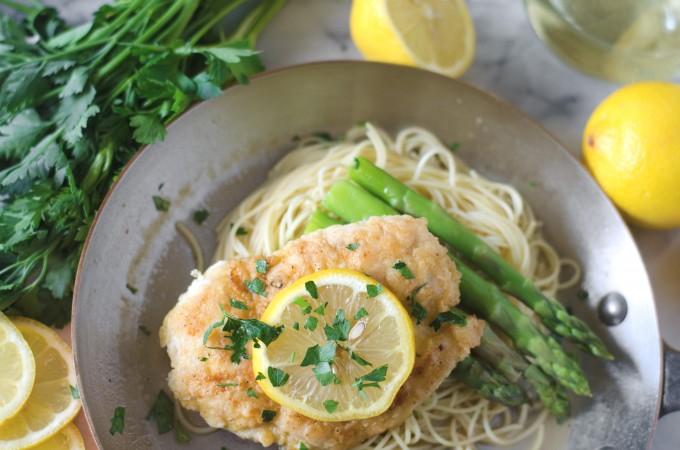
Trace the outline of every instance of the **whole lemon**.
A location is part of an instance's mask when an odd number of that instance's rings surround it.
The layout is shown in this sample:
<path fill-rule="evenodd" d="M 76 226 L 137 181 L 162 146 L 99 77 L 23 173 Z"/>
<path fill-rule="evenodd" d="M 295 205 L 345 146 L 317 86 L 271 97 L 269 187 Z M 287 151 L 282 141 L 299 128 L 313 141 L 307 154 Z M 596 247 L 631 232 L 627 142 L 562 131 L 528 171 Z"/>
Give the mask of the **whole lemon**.
<path fill-rule="evenodd" d="M 680 86 L 664 82 L 639 82 L 621 88 L 604 100 L 593 112 L 586 125 L 582 143 L 582 152 L 586 165 L 603 190 L 631 222 L 648 228 L 670 228 L 680 226 Z"/>

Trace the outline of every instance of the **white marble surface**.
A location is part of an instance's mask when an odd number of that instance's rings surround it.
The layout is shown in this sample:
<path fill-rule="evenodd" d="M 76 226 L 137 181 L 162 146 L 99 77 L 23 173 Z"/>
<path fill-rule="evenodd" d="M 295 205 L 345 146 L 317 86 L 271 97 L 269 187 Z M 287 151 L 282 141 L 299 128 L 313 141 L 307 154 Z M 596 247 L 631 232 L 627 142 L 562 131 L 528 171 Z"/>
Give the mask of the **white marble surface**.
<path fill-rule="evenodd" d="M 532 32 L 521 1 L 497 0 L 468 0 L 477 33 L 477 51 L 475 61 L 462 79 L 501 97 L 541 123 L 568 147 L 574 156 L 579 156 L 581 134 L 588 117 L 597 104 L 618 86 L 585 76 L 572 69 L 551 54 Z M 264 32 L 259 43 L 267 67 L 274 68 L 297 63 L 337 59 L 361 59 L 360 55 L 352 43 L 347 26 L 351 0 L 291 0 Z M 669 231 L 651 231 L 632 228 L 645 261 L 655 293 L 662 334 L 666 342 L 680 349 L 680 234 L 680 229 Z M 661 419 L 652 450 L 676 450 L 680 448 L 680 413 L 675 413 Z M 97 0 L 49 0 L 45 2 L 59 5 L 69 21 L 78 22 L 88 17 L 101 1 Z"/>

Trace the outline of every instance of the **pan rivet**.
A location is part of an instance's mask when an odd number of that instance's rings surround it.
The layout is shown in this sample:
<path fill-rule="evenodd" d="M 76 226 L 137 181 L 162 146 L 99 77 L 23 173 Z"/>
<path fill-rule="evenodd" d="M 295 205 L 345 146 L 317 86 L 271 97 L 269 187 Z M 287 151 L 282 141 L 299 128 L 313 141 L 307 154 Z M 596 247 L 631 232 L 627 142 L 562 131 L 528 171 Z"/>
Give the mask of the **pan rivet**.
<path fill-rule="evenodd" d="M 609 326 L 617 325 L 623 321 L 627 314 L 627 303 L 624 297 L 620 293 L 614 292 L 606 295 L 602 298 L 599 304 L 598 310 L 600 321 Z"/>

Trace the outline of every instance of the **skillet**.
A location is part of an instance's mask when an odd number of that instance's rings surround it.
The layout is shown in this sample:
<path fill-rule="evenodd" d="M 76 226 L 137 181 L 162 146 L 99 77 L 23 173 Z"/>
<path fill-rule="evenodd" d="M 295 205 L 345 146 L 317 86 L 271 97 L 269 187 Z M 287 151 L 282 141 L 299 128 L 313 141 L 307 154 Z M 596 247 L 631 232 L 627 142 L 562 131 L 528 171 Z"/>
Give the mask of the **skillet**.
<path fill-rule="evenodd" d="M 489 178 L 513 184 L 524 195 L 543 224 L 544 234 L 561 255 L 576 259 L 584 271 L 580 286 L 561 293 L 558 297 L 602 337 L 617 359 L 608 363 L 589 356 L 580 357 L 594 393 L 593 399 L 574 398 L 574 417 L 565 424 L 549 426 L 546 442 L 550 449 L 648 449 L 660 413 L 680 409 L 680 357 L 661 343 L 652 293 L 642 260 L 628 229 L 612 205 L 576 160 L 541 127 L 502 101 L 464 83 L 417 69 L 357 61 L 310 64 L 269 72 L 255 78 L 250 85 L 228 88 L 222 96 L 196 106 L 170 126 L 165 141 L 145 148 L 128 165 L 103 203 L 88 237 L 77 275 L 73 311 L 73 339 L 79 386 L 85 412 L 100 449 L 203 448 L 256 449 L 260 447 L 223 431 L 194 438 L 190 447 L 176 443 L 170 433 L 160 436 L 145 418 L 160 388 L 164 388 L 170 362 L 156 334 L 164 317 L 191 281 L 190 272 L 194 265 L 192 253 L 174 227 L 180 220 L 196 234 L 207 256 L 215 249 L 214 227 L 221 217 L 264 180 L 268 169 L 292 146 L 292 138 L 321 131 L 339 134 L 358 121 L 369 120 L 391 132 L 412 124 L 429 128 L 445 142 L 460 142 L 460 156 L 472 167 Z M 126 407 L 124 434 L 110 435 L 109 430 L 115 407 Z M 171 201 L 168 212 L 156 211 L 152 197 L 156 195 Z M 209 210 L 209 218 L 200 226 L 191 220 L 194 211 Z M 607 303 L 611 298 L 623 299 L 622 303 Z M 585 301 L 577 291 L 589 293 Z"/>

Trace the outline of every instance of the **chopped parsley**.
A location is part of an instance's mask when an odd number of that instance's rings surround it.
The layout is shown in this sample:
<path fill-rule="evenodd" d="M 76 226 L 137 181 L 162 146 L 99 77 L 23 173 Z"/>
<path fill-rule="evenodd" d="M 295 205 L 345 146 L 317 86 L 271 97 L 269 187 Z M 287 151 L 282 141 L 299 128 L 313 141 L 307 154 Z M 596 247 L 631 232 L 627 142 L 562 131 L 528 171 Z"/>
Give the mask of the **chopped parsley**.
<path fill-rule="evenodd" d="M 266 423 L 270 422 L 275 418 L 276 414 L 276 412 L 272 410 L 263 409 L 262 412 L 262 418 L 264 423 Z"/>
<path fill-rule="evenodd" d="M 216 385 L 219 387 L 237 387 L 238 385 L 238 383 L 229 382 L 226 382 L 222 383 L 217 383 Z"/>
<path fill-rule="evenodd" d="M 406 264 L 402 261 L 399 261 L 392 266 L 392 267 L 400 272 L 405 279 L 412 279 L 415 277 L 414 276 Z"/>
<path fill-rule="evenodd" d="M 258 372 L 257 376 L 255 378 L 256 381 L 264 380 L 267 378 L 260 372 Z"/>
<path fill-rule="evenodd" d="M 326 409 L 328 413 L 334 413 L 337 409 L 339 405 L 338 401 L 332 400 L 327 400 L 323 402 L 324 409 L 325 408 Z"/>
<path fill-rule="evenodd" d="M 127 285 L 126 283 L 126 287 L 132 294 L 136 294 L 138 291 L 138 289 L 132 285 L 128 283 Z"/>
<path fill-rule="evenodd" d="M 406 299 L 407 303 L 411 309 L 411 314 L 416 320 L 416 324 L 420 324 L 427 316 L 427 312 L 423 306 L 418 302 L 416 301 L 416 297 L 420 290 L 428 283 L 425 283 L 415 288 L 412 292 Z"/>
<path fill-rule="evenodd" d="M 252 292 L 256 294 L 260 295 L 264 297 L 267 297 L 265 284 L 262 280 L 258 278 L 254 278 L 253 280 L 245 282 L 246 288 Z"/>
<path fill-rule="evenodd" d="M 193 220 L 199 225 L 200 225 L 208 218 L 209 214 L 207 210 L 198 210 L 194 212 L 193 216 Z"/>
<path fill-rule="evenodd" d="M 352 251 L 356 250 L 360 245 L 359 243 L 352 243 L 348 245 L 347 244 L 346 248 Z"/>
<path fill-rule="evenodd" d="M 233 298 L 230 298 L 230 305 L 234 308 L 242 310 L 248 310 L 248 308 L 244 303 Z"/>
<path fill-rule="evenodd" d="M 449 146 L 450 151 L 455 152 L 460 148 L 461 143 L 457 141 L 453 141 Z"/>
<path fill-rule="evenodd" d="M 372 298 L 375 297 L 382 293 L 383 289 L 382 285 L 381 284 L 375 285 L 369 284 L 366 286 L 368 298 Z"/>
<path fill-rule="evenodd" d="M 350 358 L 356 362 L 361 366 L 372 366 L 372 364 L 360 357 L 354 352 L 350 350 Z"/>
<path fill-rule="evenodd" d="M 266 259 L 263 258 L 261 259 L 256 260 L 256 271 L 259 273 L 265 274 L 267 272 L 268 266 Z"/>
<path fill-rule="evenodd" d="M 200 359 L 201 362 L 205 362 L 209 359 L 207 357 L 203 357 L 201 358 Z"/>
<path fill-rule="evenodd" d="M 191 439 L 190 435 L 186 432 L 181 424 L 182 423 L 178 421 L 175 426 L 175 435 L 177 439 L 180 443 L 187 443 L 191 441 Z"/>
<path fill-rule="evenodd" d="M 170 205 L 170 201 L 160 196 L 155 196 L 155 194 L 152 198 L 156 209 L 157 211 L 166 212 L 169 210 Z"/>
<path fill-rule="evenodd" d="M 113 417 L 111 420 L 111 427 L 109 431 L 111 435 L 118 433 L 123 434 L 124 430 L 124 426 L 125 408 L 121 406 L 115 408 Z"/>
<path fill-rule="evenodd" d="M 212 349 L 227 350 L 233 351 L 230 360 L 238 365 L 241 361 L 241 358 L 250 358 L 246 353 L 246 345 L 248 341 L 253 341 L 255 347 L 259 347 L 259 342 L 269 345 L 273 341 L 279 337 L 283 330 L 283 326 L 274 327 L 256 319 L 240 319 L 232 316 L 224 310 L 221 304 L 218 305 L 223 314 L 222 320 L 211 325 L 206 331 L 203 338 L 204 347 L 210 335 L 214 329 L 219 328 L 228 334 L 224 335 L 230 339 L 232 345 L 226 345 L 222 348 L 218 347 L 207 347 Z"/>
<path fill-rule="evenodd" d="M 296 355 L 296 352 L 293 351 L 291 354 L 290 362 L 293 363 L 295 359 Z"/>
<path fill-rule="evenodd" d="M 282 370 L 271 366 L 267 368 L 267 373 L 269 380 L 273 387 L 280 387 L 284 386 L 287 382 L 290 375 Z"/>
<path fill-rule="evenodd" d="M 310 280 L 305 283 L 305 288 L 310 295 L 313 299 L 318 299 L 318 293 L 316 284 L 312 281 Z"/>
<path fill-rule="evenodd" d="M 70 391 L 73 399 L 78 399 L 80 398 L 80 394 L 78 389 L 75 387 L 71 385 L 69 385 Z"/>
<path fill-rule="evenodd" d="M 348 336 L 351 326 L 350 322 L 345 318 L 345 314 L 343 309 L 339 309 L 336 314 L 332 326 L 325 324 L 324 330 L 327 340 L 332 341 L 346 341 L 348 338 Z"/>
<path fill-rule="evenodd" d="M 239 226 L 236 231 L 236 236 L 243 236 L 248 234 L 248 230 L 243 227 Z"/>
<path fill-rule="evenodd" d="M 309 450 L 307 446 L 306 446 L 304 442 L 300 442 L 299 447 L 299 449 L 297 450 Z"/>
<path fill-rule="evenodd" d="M 313 136 L 320 140 L 329 142 L 334 140 L 331 134 L 327 132 L 316 132 L 311 135 Z"/>
<path fill-rule="evenodd" d="M 323 305 L 319 305 L 314 311 L 316 314 L 320 315 L 324 315 L 325 313 L 325 308 L 327 307 L 328 303 L 329 302 L 325 302 Z"/>
<path fill-rule="evenodd" d="M 318 320 L 316 317 L 309 315 L 311 316 L 308 316 L 306 321 L 303 328 L 313 331 L 317 328 L 318 324 Z"/>
<path fill-rule="evenodd" d="M 586 289 L 582 288 L 579 288 L 577 295 L 577 299 L 586 301 L 589 297 L 589 293 Z"/>
<path fill-rule="evenodd" d="M 358 320 L 366 316 L 368 316 L 368 313 L 366 309 L 362 307 L 354 316 L 354 320 Z"/>
<path fill-rule="evenodd" d="M 298 330 L 299 330 L 299 323 L 296 321 L 295 321 L 292 326 L 293 329 Z"/>
<path fill-rule="evenodd" d="M 139 331 L 145 335 L 147 337 L 151 335 L 151 333 L 149 329 L 145 326 L 143 325 L 139 325 L 141 326 L 138 326 Z"/>
<path fill-rule="evenodd" d="M 173 429 L 175 417 L 174 410 L 174 401 L 161 389 L 158 393 L 156 399 L 153 404 L 151 409 L 146 417 L 146 421 L 155 421 L 157 426 L 157 430 L 159 434 L 167 433 Z"/>
<path fill-rule="evenodd" d="M 447 323 L 451 323 L 460 326 L 467 326 L 467 320 L 465 314 L 461 312 L 454 309 L 440 313 L 429 325 L 429 326 L 433 327 L 435 331 L 439 331 L 442 324 Z"/>
<path fill-rule="evenodd" d="M 251 388 L 249 388 L 246 393 L 247 395 L 248 396 L 254 398 L 258 398 L 258 394 Z"/>
<path fill-rule="evenodd" d="M 321 348 L 318 344 L 308 348 L 304 357 L 300 365 L 303 367 L 311 365 L 316 365 L 322 362 L 334 362 L 337 347 L 335 342 L 329 342 Z"/>
<path fill-rule="evenodd" d="M 334 373 L 333 373 L 331 365 L 329 362 L 319 362 L 312 370 L 316 377 L 318 381 L 322 386 L 326 386 L 332 384 L 340 384 L 340 381 Z"/>
<path fill-rule="evenodd" d="M 311 305 L 307 301 L 300 297 L 296 297 L 293 301 L 292 303 L 299 306 L 302 310 L 302 314 L 309 314 L 312 310 L 312 309 Z"/>
<path fill-rule="evenodd" d="M 380 388 L 379 383 L 385 381 L 388 367 L 386 364 L 373 370 L 367 374 L 363 376 L 356 378 L 352 386 L 357 389 L 362 397 L 366 399 L 366 394 L 362 391 L 366 388 L 373 387 Z"/>

